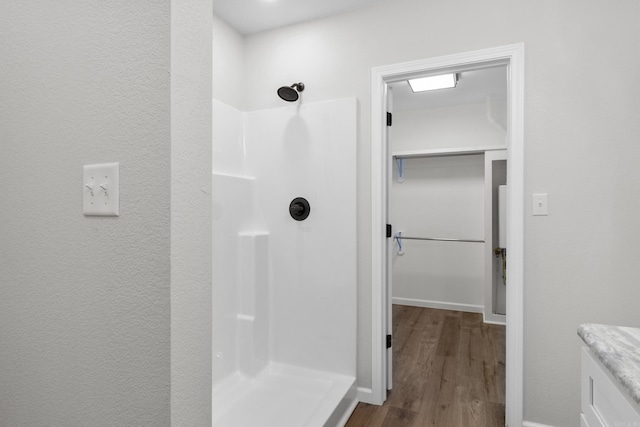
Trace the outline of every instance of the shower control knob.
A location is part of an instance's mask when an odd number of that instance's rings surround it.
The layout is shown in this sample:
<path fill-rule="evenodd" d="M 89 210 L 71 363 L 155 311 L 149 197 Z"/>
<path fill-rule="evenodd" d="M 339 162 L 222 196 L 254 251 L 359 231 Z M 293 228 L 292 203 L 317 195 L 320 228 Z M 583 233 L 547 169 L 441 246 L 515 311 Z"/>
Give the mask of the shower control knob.
<path fill-rule="evenodd" d="M 301 197 L 297 197 L 290 203 L 289 208 L 289 212 L 292 218 L 297 221 L 301 221 L 306 219 L 309 215 L 310 211 L 310 207 L 309 202 L 305 199 Z"/>

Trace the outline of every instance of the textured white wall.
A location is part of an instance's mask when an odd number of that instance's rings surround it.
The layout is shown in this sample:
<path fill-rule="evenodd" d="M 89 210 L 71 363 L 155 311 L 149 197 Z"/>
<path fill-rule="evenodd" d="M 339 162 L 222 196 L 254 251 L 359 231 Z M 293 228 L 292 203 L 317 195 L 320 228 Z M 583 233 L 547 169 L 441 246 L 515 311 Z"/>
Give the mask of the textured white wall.
<path fill-rule="evenodd" d="M 0 247 L 0 426 L 170 425 L 170 166 L 171 156 L 170 113 L 170 4 L 156 1 L 25 2 L 8 0 L 0 8 Z M 83 217 L 82 211 L 82 166 L 89 163 L 120 161 L 120 218 Z"/>
<path fill-rule="evenodd" d="M 212 207 L 212 67 L 212 5 L 210 0 L 171 0 L 171 426 L 211 426 L 212 348 L 212 264 L 211 219 Z"/>
<path fill-rule="evenodd" d="M 579 408 L 579 344 L 575 329 L 582 322 L 603 322 L 640 326 L 640 313 L 637 309 L 638 247 L 640 236 L 636 213 L 640 205 L 640 174 L 637 167 L 640 135 L 640 82 L 633 78 L 640 66 L 640 5 L 636 0 L 602 1 L 543 1 L 427 2 L 419 0 L 397 0 L 374 7 L 246 37 L 246 109 L 253 110 L 280 104 L 274 92 L 281 85 L 303 80 L 307 87 L 303 95 L 306 102 L 353 96 L 359 98 L 358 195 L 359 360 L 358 377 L 360 386 L 370 386 L 370 225 L 367 213 L 370 209 L 370 75 L 371 67 L 520 42 L 525 42 L 525 186 L 526 214 L 530 213 L 530 193 L 549 192 L 550 216 L 525 218 L 525 419 L 555 426 L 576 425 Z M 624 76 L 612 80 L 609 75 Z"/>

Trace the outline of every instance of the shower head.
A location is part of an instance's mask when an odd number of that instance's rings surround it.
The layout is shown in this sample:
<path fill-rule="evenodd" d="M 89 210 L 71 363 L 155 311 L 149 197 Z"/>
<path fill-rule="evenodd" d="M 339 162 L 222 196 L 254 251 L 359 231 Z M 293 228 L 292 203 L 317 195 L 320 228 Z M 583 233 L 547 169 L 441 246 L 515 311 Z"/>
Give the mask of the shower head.
<path fill-rule="evenodd" d="M 288 102 L 293 102 L 299 99 L 299 92 L 302 92 L 306 86 L 302 83 L 294 83 L 293 85 L 280 87 L 277 91 L 278 96 L 282 99 Z"/>

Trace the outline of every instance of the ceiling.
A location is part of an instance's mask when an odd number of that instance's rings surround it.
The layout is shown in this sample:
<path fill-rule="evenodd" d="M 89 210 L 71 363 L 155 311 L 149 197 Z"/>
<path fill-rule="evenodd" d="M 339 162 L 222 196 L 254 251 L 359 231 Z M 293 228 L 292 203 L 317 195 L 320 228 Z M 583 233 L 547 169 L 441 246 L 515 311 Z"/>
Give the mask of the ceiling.
<path fill-rule="evenodd" d="M 407 81 L 394 82 L 389 85 L 392 89 L 393 97 L 393 111 L 400 111 L 415 110 L 485 102 L 488 95 L 495 99 L 505 99 L 507 94 L 507 74 L 506 65 L 492 68 L 486 68 L 459 73 L 459 80 L 457 86 L 451 89 L 444 89 L 417 93 L 413 93 Z"/>
<path fill-rule="evenodd" d="M 242 34 L 249 34 L 315 19 L 351 10 L 385 2 L 390 0 L 213 0 L 213 9 L 214 13 Z"/>

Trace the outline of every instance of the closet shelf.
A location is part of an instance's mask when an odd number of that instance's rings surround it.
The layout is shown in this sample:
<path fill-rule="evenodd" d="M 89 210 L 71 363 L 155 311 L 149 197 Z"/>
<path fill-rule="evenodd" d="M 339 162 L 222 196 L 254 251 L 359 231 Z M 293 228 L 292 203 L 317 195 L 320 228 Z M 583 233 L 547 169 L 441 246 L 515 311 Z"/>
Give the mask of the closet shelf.
<path fill-rule="evenodd" d="M 459 155 L 482 154 L 488 151 L 504 150 L 508 148 L 502 144 L 498 146 L 480 146 L 476 147 L 454 148 L 432 149 L 404 151 L 397 151 L 392 153 L 392 157 L 400 159 L 411 158 L 430 157 L 453 156 Z"/>

